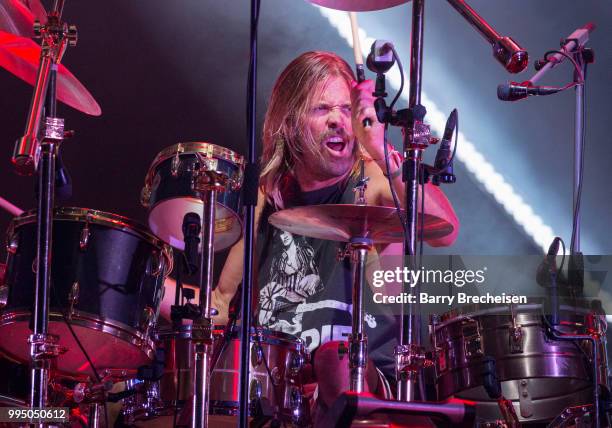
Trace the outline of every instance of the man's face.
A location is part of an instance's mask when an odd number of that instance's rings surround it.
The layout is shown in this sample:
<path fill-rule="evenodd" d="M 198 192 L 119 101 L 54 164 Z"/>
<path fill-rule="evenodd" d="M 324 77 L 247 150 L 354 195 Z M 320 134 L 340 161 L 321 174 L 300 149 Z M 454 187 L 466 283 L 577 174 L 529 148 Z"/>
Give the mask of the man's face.
<path fill-rule="evenodd" d="M 314 99 L 307 116 L 306 124 L 315 140 L 317 149 L 321 155 L 323 161 L 308 151 L 303 152 L 304 167 L 314 178 L 323 180 L 344 175 L 352 168 L 354 161 L 353 153 L 355 145 L 351 122 L 351 111 L 350 90 L 345 80 L 340 77 L 333 77 L 322 89 L 319 96 Z"/>

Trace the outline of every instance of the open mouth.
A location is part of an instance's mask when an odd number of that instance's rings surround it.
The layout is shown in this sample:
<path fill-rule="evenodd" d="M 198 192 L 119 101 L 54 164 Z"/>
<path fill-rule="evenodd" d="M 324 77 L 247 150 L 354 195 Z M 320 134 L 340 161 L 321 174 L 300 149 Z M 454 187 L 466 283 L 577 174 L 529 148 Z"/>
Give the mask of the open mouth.
<path fill-rule="evenodd" d="M 331 150 L 335 152 L 342 152 L 346 146 L 346 143 L 342 137 L 332 137 L 328 139 L 327 138 L 326 143 L 327 147 Z"/>

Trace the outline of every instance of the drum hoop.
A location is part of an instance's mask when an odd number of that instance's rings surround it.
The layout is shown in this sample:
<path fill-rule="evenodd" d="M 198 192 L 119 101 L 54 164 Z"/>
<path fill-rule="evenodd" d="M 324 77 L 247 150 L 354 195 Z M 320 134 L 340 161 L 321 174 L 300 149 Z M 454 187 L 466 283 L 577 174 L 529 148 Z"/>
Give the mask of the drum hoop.
<path fill-rule="evenodd" d="M 505 305 L 503 304 L 496 305 L 486 304 L 470 304 L 444 313 L 440 315 L 439 322 L 435 323 L 435 328 L 438 329 L 461 320 L 468 319 L 481 316 L 510 315 L 510 304 Z M 559 306 L 560 310 L 570 312 L 577 312 L 586 316 L 593 310 L 588 306 L 593 300 L 578 301 L 576 306 L 561 303 Z M 522 313 L 526 311 L 540 310 L 545 302 L 545 298 L 528 298 L 528 304 L 519 304 L 513 305 L 517 313 Z"/>
<path fill-rule="evenodd" d="M 137 329 L 117 321 L 108 318 L 104 318 L 86 312 L 74 310 L 72 315 L 72 319 L 69 324 L 97 331 L 107 333 L 112 336 L 139 349 L 146 354 L 148 358 L 153 359 L 155 346 L 153 341 L 143 333 Z M 11 324 L 30 321 L 31 312 L 24 310 L 12 310 L 4 313 L 0 316 L 0 326 L 7 326 Z M 65 324 L 62 314 L 52 310 L 49 315 L 50 321 Z"/>
<path fill-rule="evenodd" d="M 165 243 L 150 232 L 146 227 L 139 223 L 126 217 L 112 213 L 102 211 L 93 209 L 76 207 L 56 207 L 53 218 L 54 220 L 63 221 L 87 222 L 87 223 L 105 226 L 131 234 L 146 241 L 148 243 L 160 250 L 166 260 L 166 276 L 171 272 L 173 265 L 172 251 L 170 246 Z M 8 236 L 10 237 L 15 229 L 30 223 L 36 222 L 36 210 L 30 210 L 13 219 L 8 230 Z"/>
<path fill-rule="evenodd" d="M 303 345 L 303 341 L 296 336 L 283 332 L 267 329 L 262 329 L 258 327 L 251 328 L 251 336 L 255 334 L 255 330 L 259 330 L 263 339 L 261 343 L 268 343 L 272 341 L 279 342 L 285 342 L 290 345 Z M 153 335 L 158 340 L 162 340 L 175 338 L 188 339 L 191 334 L 191 325 L 183 325 L 176 329 L 169 327 L 164 327 L 156 330 Z M 218 334 L 222 335 L 224 331 L 224 326 L 220 325 L 215 325 L 213 329 L 213 334 Z M 238 335 L 237 339 L 240 339 L 239 334 L 240 331 L 237 326 L 236 329 L 232 332 Z"/>
<path fill-rule="evenodd" d="M 232 163 L 242 169 L 244 164 L 244 160 L 243 156 L 227 148 L 206 142 L 186 142 L 182 143 L 178 143 L 163 149 L 157 154 L 150 166 L 145 179 L 145 185 L 151 185 L 156 171 L 159 165 L 169 159 L 178 154 L 193 154 L 207 152 L 212 148 L 212 153 L 214 157 Z"/>

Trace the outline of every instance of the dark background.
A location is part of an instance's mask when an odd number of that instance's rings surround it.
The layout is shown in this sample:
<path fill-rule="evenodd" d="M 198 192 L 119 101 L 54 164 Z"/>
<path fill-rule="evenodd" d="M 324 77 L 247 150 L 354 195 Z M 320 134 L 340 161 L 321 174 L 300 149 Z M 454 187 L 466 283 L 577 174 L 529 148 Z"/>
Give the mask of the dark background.
<path fill-rule="evenodd" d="M 97 98 L 103 112 L 101 117 L 90 117 L 61 105 L 60 114 L 77 136 L 63 145 L 63 159 L 73 178 L 73 197 L 61 204 L 105 210 L 146 223 L 146 210 L 140 206 L 139 195 L 150 163 L 161 149 L 183 141 L 208 141 L 246 155 L 246 90 L 250 1 L 218 1 L 107 0 L 109 1 L 66 1 L 64 19 L 79 26 L 79 46 L 69 49 L 63 62 Z M 609 220 L 612 216 L 612 200 L 608 182 L 612 145 L 610 140 L 612 47 L 612 7 L 605 1 L 474 0 L 469 3 L 502 34 L 511 36 L 531 53 L 530 68 L 518 76 L 509 76 L 492 57 L 490 47 L 445 1 L 427 1 L 424 67 L 424 94 L 446 114 L 455 106 L 460 111 L 461 131 L 554 232 L 570 243 L 574 98 L 574 91 L 512 103 L 497 101 L 496 86 L 509 80 L 524 81 L 534 73 L 532 63 L 546 51 L 557 47 L 560 39 L 591 20 L 599 26 L 590 38 L 597 60 L 589 69 L 587 89 L 587 132 L 583 210 L 583 248 L 586 253 L 609 254 L 612 248 Z M 333 50 L 352 62 L 352 50 L 317 8 L 302 0 L 263 0 L 260 22 L 258 101 L 259 130 L 273 81 L 289 61 L 306 50 Z M 543 245 L 534 241 L 460 161 L 456 163 L 457 184 L 445 188 L 461 222 L 460 237 L 452 248 L 428 252 L 463 254 L 541 254 Z M 15 140 L 22 135 L 32 88 L 0 68 L 0 189 L 0 195 L 26 210 L 35 206 L 32 177 L 18 177 L 9 163 Z M 393 40 L 407 66 L 411 8 L 409 4 L 383 11 L 359 14 L 360 24 L 370 37 Z M 566 63 L 551 72 L 540 84 L 562 84 L 572 77 L 572 68 Z M 6 229 L 11 216 L 0 211 L 0 229 Z M 402 139 L 394 132 L 394 143 L 399 146 Z M 433 147 L 427 154 L 429 159 L 436 153 Z"/>

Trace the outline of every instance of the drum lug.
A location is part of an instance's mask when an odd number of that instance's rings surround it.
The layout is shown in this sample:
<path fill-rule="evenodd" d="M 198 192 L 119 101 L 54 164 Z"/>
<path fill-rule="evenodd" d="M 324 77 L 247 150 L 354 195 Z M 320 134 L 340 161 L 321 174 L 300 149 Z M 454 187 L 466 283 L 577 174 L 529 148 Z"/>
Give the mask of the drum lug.
<path fill-rule="evenodd" d="M 302 369 L 305 363 L 305 359 L 304 355 L 300 353 L 295 353 L 290 360 L 289 365 L 289 369 L 291 377 L 292 376 L 297 376 Z"/>
<path fill-rule="evenodd" d="M 181 163 L 180 156 L 184 151 L 184 148 L 179 144 L 177 148 L 177 150 L 171 162 L 171 173 L 172 177 L 176 178 L 178 176 L 179 168 Z"/>
<path fill-rule="evenodd" d="M 519 387 L 518 389 L 519 393 L 519 397 L 520 413 L 522 417 L 527 418 L 531 417 L 533 414 L 533 405 L 531 397 L 529 393 L 529 383 L 528 379 L 522 379 L 518 381 L 519 383 Z"/>
<path fill-rule="evenodd" d="M 155 277 L 159 276 L 159 275 L 162 271 L 164 266 L 163 257 L 159 253 L 155 251 L 152 255 L 152 264 L 153 268 L 151 272 L 151 275 Z"/>
<path fill-rule="evenodd" d="M 263 363 L 263 357 L 264 357 L 262 348 L 258 342 L 256 342 L 252 344 L 251 355 L 251 363 L 253 367 L 257 367 Z"/>
<path fill-rule="evenodd" d="M 19 247 L 19 239 L 17 234 L 9 234 L 10 238 L 8 240 L 6 248 L 8 254 L 15 254 L 17 251 Z"/>
<path fill-rule="evenodd" d="M 251 401 L 257 400 L 261 399 L 262 395 L 262 387 L 261 382 L 257 379 L 255 378 L 251 380 L 249 391 L 249 397 Z"/>
<path fill-rule="evenodd" d="M 150 204 L 151 192 L 152 194 L 151 189 L 149 185 L 147 183 L 142 189 L 141 191 L 140 200 L 142 206 L 146 208 L 149 208 Z"/>
<path fill-rule="evenodd" d="M 72 286 L 68 296 L 69 311 L 67 316 L 68 320 L 72 320 L 72 317 L 74 313 L 74 307 L 78 302 L 80 290 L 79 282 L 75 281 Z"/>
<path fill-rule="evenodd" d="M 89 216 L 86 221 L 85 225 L 82 230 L 80 235 L 79 246 L 79 247 L 81 251 L 85 251 L 87 248 L 89 241 L 90 235 L 89 220 Z"/>
<path fill-rule="evenodd" d="M 4 308 L 7 305 L 8 301 L 9 292 L 9 288 L 8 286 L 3 284 L 4 285 L 0 285 L 0 309 Z"/>
<path fill-rule="evenodd" d="M 140 324 L 140 328 L 144 333 L 145 337 L 149 337 L 149 333 L 154 324 L 155 320 L 155 312 L 150 306 L 146 306 L 141 314 Z"/>
<path fill-rule="evenodd" d="M 523 353 L 524 337 L 522 330 L 522 327 L 519 325 L 515 327 L 510 327 L 509 332 L 509 345 L 511 353 Z"/>
<path fill-rule="evenodd" d="M 509 347 L 511 353 L 523 353 L 523 334 L 521 325 L 517 323 L 516 309 L 514 304 L 510 304 L 510 308 L 511 318 L 512 325 L 509 330 Z"/>
<path fill-rule="evenodd" d="M 463 321 L 462 330 L 464 349 L 464 354 L 467 360 L 468 359 L 483 357 L 484 353 L 482 347 L 482 337 L 481 335 L 478 321 L 470 318 Z"/>
<path fill-rule="evenodd" d="M 293 385 L 290 390 L 289 400 L 290 408 L 292 415 L 292 419 L 294 423 L 299 423 L 303 416 L 303 409 L 302 411 L 303 403 L 303 395 L 299 388 Z"/>

